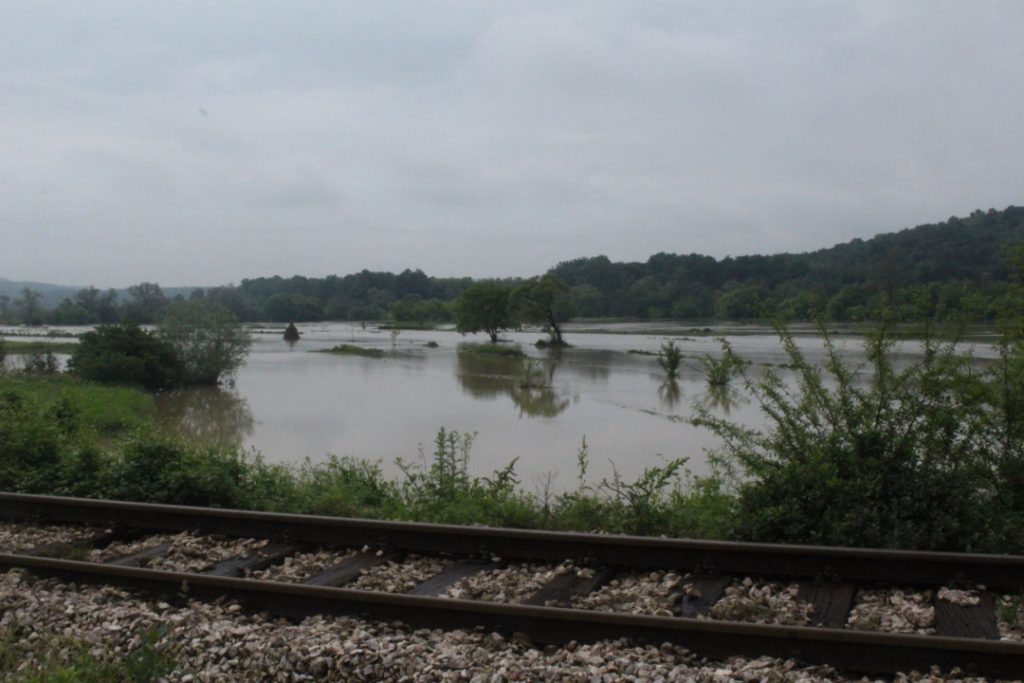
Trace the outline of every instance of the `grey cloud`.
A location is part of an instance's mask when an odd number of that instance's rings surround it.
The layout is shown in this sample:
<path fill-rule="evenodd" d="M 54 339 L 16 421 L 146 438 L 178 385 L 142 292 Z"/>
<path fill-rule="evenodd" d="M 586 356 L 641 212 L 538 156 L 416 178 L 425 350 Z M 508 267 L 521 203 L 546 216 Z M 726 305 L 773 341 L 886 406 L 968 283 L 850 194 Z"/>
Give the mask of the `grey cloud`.
<path fill-rule="evenodd" d="M 539 273 L 559 260 L 603 252 L 615 259 L 642 259 L 658 251 L 696 251 L 717 255 L 806 249 L 1021 200 L 1020 159 L 1024 157 L 1024 93 L 1018 83 L 1024 48 L 1017 36 L 1024 5 L 1009 3 L 635 3 L 607 1 L 568 3 L 272 3 L 5 3 L 0 10 L 0 232 L 0 276 L 103 286 L 157 279 L 167 285 L 237 281 L 248 276 L 420 267 L 432 274 L 505 275 Z"/>

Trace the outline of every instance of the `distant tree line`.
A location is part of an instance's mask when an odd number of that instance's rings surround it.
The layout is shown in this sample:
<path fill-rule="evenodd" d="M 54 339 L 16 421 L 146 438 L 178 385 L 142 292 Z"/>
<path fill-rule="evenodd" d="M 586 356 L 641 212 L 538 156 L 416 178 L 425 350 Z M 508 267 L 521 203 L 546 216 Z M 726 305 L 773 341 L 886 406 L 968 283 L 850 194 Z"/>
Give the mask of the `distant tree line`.
<path fill-rule="evenodd" d="M 709 256 L 659 253 L 642 262 L 613 262 L 603 255 L 560 263 L 547 273 L 567 288 L 563 315 L 580 318 L 681 319 L 707 318 L 860 321 L 888 317 L 903 320 L 994 320 L 1016 304 L 1012 293 L 1014 262 L 1024 250 L 1024 208 L 1011 206 L 1003 210 L 976 211 L 969 216 L 850 242 L 810 253 L 714 258 Z M 413 269 L 397 274 L 365 271 L 344 276 L 245 279 L 238 285 L 195 290 L 191 298 L 219 304 L 244 321 L 293 322 L 332 320 L 391 320 L 401 323 L 429 324 L 455 321 L 455 303 L 475 281 L 469 278 L 435 278 Z M 157 322 L 170 301 L 156 283 L 140 283 L 121 298 L 116 291 L 87 287 L 50 310 L 43 307 L 39 293 L 27 288 L 14 298 L 0 296 L 0 321 L 8 323 L 90 324 L 126 321 L 142 324 Z M 513 278 L 495 282 L 511 290 L 530 281 Z M 533 318 L 543 323 L 543 311 L 533 310 Z"/>
<path fill-rule="evenodd" d="M 576 316 L 584 317 L 750 319 L 768 317 L 796 320 L 823 318 L 834 322 L 879 319 L 884 313 L 903 320 L 960 318 L 971 320 L 994 320 L 1012 297 L 1013 258 L 1024 245 L 1024 207 L 1010 207 L 1003 211 L 975 212 L 968 217 L 850 242 L 810 253 L 716 259 L 699 255 L 656 254 L 643 263 L 614 263 L 605 257 L 585 258 L 559 264 L 551 271 L 570 287 Z"/>

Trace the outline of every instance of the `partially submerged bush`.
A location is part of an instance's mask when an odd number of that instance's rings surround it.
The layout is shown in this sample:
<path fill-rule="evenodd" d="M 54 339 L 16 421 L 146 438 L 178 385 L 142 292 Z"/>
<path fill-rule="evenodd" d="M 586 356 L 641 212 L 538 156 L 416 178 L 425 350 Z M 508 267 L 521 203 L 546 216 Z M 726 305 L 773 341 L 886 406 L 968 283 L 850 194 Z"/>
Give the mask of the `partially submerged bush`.
<path fill-rule="evenodd" d="M 181 364 L 183 383 L 191 385 L 214 385 L 235 371 L 243 362 L 251 345 L 251 338 L 247 330 L 242 327 L 233 313 L 223 306 L 199 301 L 175 301 L 168 306 L 158 326 L 158 336 L 172 346 Z"/>
<path fill-rule="evenodd" d="M 183 380 L 183 366 L 174 349 L 168 342 L 134 324 L 125 323 L 99 326 L 93 331 L 83 334 L 68 363 L 68 371 L 83 379 L 97 382 L 139 385 L 152 390 L 168 389 L 180 385 Z"/>
<path fill-rule="evenodd" d="M 722 357 L 716 358 L 706 353 L 700 361 L 704 369 L 707 383 L 709 387 L 723 387 L 728 385 L 736 378 L 741 375 L 743 370 L 747 363 L 733 351 L 730 344 L 724 339 L 720 339 L 722 350 Z"/>
<path fill-rule="evenodd" d="M 702 412 L 696 423 L 709 427 L 725 441 L 720 456 L 740 469 L 738 524 L 744 537 L 765 541 L 958 550 L 1019 551 L 1024 547 L 1024 438 L 1021 393 L 1024 369 L 1020 344 L 1006 342 L 1001 360 L 982 371 L 968 354 L 959 353 L 952 342 L 924 341 L 924 356 L 901 370 L 893 366 L 892 341 L 881 333 L 866 340 L 867 373 L 853 369 L 825 334 L 826 361 L 823 370 L 805 358 L 788 333 L 781 337 L 798 382 L 795 390 L 771 369 L 746 386 L 761 405 L 767 426 L 757 431 Z"/>
<path fill-rule="evenodd" d="M 660 353 L 658 355 L 658 363 L 666 373 L 668 380 L 676 380 L 683 357 L 682 349 L 676 345 L 674 341 L 669 341 L 662 344 Z"/>
<path fill-rule="evenodd" d="M 163 390 L 185 385 L 217 384 L 241 364 L 251 344 L 250 337 L 230 312 L 220 306 L 195 302 L 177 301 L 168 306 L 157 333 L 149 332 L 132 323 L 103 325 L 83 335 L 68 364 L 69 371 L 81 378 L 98 382 L 139 385 L 152 390 Z"/>

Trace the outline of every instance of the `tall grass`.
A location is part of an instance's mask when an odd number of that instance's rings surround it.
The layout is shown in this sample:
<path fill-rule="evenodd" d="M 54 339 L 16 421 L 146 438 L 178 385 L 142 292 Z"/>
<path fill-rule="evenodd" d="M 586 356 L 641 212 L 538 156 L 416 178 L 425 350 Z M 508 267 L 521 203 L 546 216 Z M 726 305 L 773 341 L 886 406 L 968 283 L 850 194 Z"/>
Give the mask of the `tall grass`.
<path fill-rule="evenodd" d="M 123 653 L 101 645 L 87 643 L 69 636 L 48 634 L 13 624 L 0 631 L 0 673 L 5 681 L 12 683 L 152 683 L 161 680 L 174 669 L 174 661 L 165 650 L 163 629 L 149 629 L 138 634 L 139 645 L 130 651 Z"/>

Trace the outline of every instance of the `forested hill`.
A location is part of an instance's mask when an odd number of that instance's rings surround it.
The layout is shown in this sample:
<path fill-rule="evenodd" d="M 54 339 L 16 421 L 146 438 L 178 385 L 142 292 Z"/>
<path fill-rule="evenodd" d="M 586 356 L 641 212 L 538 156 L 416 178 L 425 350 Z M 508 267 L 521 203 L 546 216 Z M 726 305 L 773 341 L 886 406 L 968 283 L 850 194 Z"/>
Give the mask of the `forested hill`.
<path fill-rule="evenodd" d="M 1013 281 L 1024 265 L 1024 208 L 1011 206 L 1004 210 L 976 211 L 969 216 L 849 242 L 810 253 L 728 258 L 660 253 L 641 263 L 616 263 L 601 255 L 560 263 L 550 271 L 566 284 L 566 313 L 574 317 L 671 318 L 707 318 L 744 319 L 770 317 L 802 320 L 818 318 L 839 321 L 874 319 L 894 313 L 902 320 L 935 319 L 990 320 L 1004 313 L 1014 300 Z M 68 294 L 56 307 L 29 286 L 16 295 L 0 292 L 0 322 L 96 323 L 123 320 L 149 323 L 159 318 L 168 300 L 176 295 L 212 300 L 229 308 L 243 321 L 383 320 L 422 323 L 451 321 L 451 305 L 473 281 L 469 278 L 435 278 L 415 269 L 396 274 L 367 271 L 315 279 L 301 276 L 246 279 L 240 285 L 193 290 L 163 290 L 155 283 L 141 283 L 122 291 L 87 288 Z M 520 280 L 511 278 L 503 283 L 514 287 Z"/>
<path fill-rule="evenodd" d="M 965 316 L 975 320 L 993 317 L 1011 281 L 1013 253 L 1024 246 L 1024 208 L 1012 206 L 1004 210 L 975 211 L 970 216 L 861 239 L 809 253 L 715 259 L 700 255 L 655 254 L 644 263 L 614 263 L 605 257 L 584 258 L 558 264 L 552 271 L 570 286 L 578 316 L 615 316 L 645 318 L 719 317 L 737 319 L 775 315 L 802 320 L 821 315 L 833 320 L 849 320 L 876 317 L 882 308 L 894 309 L 904 318 Z"/>

